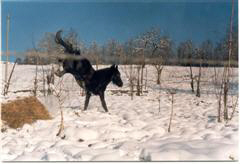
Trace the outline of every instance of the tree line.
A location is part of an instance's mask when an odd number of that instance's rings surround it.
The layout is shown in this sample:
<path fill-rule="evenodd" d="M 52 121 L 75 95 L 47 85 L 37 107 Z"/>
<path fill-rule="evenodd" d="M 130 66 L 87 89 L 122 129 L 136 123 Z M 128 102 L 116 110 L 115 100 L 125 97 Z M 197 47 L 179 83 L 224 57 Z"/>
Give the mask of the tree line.
<path fill-rule="evenodd" d="M 79 37 L 77 32 L 75 30 L 71 29 L 66 33 L 64 39 L 71 43 L 75 47 L 80 48 L 81 54 L 89 59 L 94 64 L 143 64 L 159 64 L 160 63 L 166 65 L 198 66 L 200 59 L 202 66 L 223 66 L 224 62 L 228 61 L 228 39 L 229 32 L 227 31 L 225 37 L 218 41 L 214 42 L 208 39 L 199 44 L 197 44 L 190 40 L 183 41 L 176 45 L 169 35 L 163 34 L 157 26 L 142 33 L 136 37 L 130 39 L 123 43 L 120 43 L 117 39 L 112 39 L 101 45 L 94 41 L 89 45 L 85 44 Z M 55 43 L 55 33 L 46 32 L 42 38 L 38 41 L 37 46 L 26 51 L 24 59 L 20 62 L 23 64 L 45 64 L 56 63 L 63 53 L 63 48 Z M 233 66 L 238 66 L 238 30 L 236 26 L 233 31 L 233 37 L 232 44 L 233 52 L 230 60 Z"/>

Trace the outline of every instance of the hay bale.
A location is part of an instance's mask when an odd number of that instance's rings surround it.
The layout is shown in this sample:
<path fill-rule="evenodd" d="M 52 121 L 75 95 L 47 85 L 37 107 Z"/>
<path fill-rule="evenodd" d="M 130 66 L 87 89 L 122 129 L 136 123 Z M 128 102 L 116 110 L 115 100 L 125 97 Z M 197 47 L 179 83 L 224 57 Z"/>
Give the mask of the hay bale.
<path fill-rule="evenodd" d="M 17 128 L 21 127 L 26 123 L 30 124 L 36 121 L 37 120 L 46 120 L 51 119 L 51 117 L 48 112 L 45 108 L 44 105 L 41 104 L 36 97 L 30 96 L 32 97 L 28 97 L 21 99 L 15 100 L 5 103 L 2 104 L 2 106 L 1 117 L 5 124 L 12 128 Z"/>

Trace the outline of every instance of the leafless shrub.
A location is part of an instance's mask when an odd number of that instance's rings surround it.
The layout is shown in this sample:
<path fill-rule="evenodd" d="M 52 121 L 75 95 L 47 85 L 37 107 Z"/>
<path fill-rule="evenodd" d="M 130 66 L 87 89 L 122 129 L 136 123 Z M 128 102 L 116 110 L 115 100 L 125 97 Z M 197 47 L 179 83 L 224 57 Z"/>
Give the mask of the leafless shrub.
<path fill-rule="evenodd" d="M 34 40 L 32 40 L 33 47 L 34 47 L 30 54 L 28 55 L 32 56 L 35 62 L 36 67 L 35 70 L 34 87 L 33 92 L 34 96 L 37 96 L 38 85 L 38 81 L 39 83 L 40 81 L 38 78 L 38 66 L 39 66 L 42 59 L 45 59 L 45 55 L 47 54 L 43 53 L 40 53 L 39 49 L 37 49 L 35 45 Z M 46 84 L 45 69 L 44 71 L 43 63 L 41 63 L 42 73 L 42 91 L 45 97 L 46 95 L 46 87 L 45 89 Z"/>
<path fill-rule="evenodd" d="M 63 88 L 64 90 L 63 82 L 63 78 L 60 78 L 56 86 L 53 91 L 53 94 L 57 97 L 59 105 L 61 117 L 60 123 L 60 127 L 58 133 L 57 132 L 56 136 L 60 136 L 63 140 L 65 138 L 64 131 L 64 123 L 63 108 L 63 104 L 66 99 L 69 96 L 65 95 L 64 96 Z"/>
<path fill-rule="evenodd" d="M 132 101 L 133 99 L 134 87 L 136 79 L 137 79 L 136 77 L 136 73 L 133 65 L 132 64 L 130 65 L 124 65 L 123 71 L 124 71 L 126 77 L 129 82 L 130 91 L 131 99 Z"/>
<path fill-rule="evenodd" d="M 234 7 L 234 0 L 232 0 L 232 5 L 230 21 L 230 29 L 228 41 L 227 46 L 228 44 L 228 63 L 224 65 L 223 77 L 223 94 L 224 108 L 223 112 L 224 116 L 224 120 L 227 121 L 229 118 L 228 114 L 228 110 L 227 106 L 229 93 L 230 86 L 231 68 L 231 63 L 233 48 L 233 25 Z"/>
<path fill-rule="evenodd" d="M 229 90 L 230 86 L 231 69 L 231 63 L 233 48 L 233 24 L 234 8 L 234 0 L 232 0 L 232 5 L 230 21 L 230 29 L 228 43 L 228 64 L 223 68 L 227 70 L 225 71 L 224 72 L 223 78 L 224 84 L 223 88 L 224 92 L 224 120 L 228 120 L 229 119 L 228 114 L 228 110 L 227 106 Z"/>

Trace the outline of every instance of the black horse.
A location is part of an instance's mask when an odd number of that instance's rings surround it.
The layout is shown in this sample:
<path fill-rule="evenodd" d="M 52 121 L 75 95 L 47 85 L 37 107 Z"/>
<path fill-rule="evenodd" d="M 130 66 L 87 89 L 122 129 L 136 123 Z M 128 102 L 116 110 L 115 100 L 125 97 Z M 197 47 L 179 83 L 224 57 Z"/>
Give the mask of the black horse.
<path fill-rule="evenodd" d="M 79 49 L 74 49 L 71 43 L 64 41 L 63 40 L 60 35 L 62 31 L 61 30 L 56 33 L 56 35 L 55 40 L 57 44 L 59 44 L 63 46 L 65 50 L 63 51 L 67 54 L 71 55 L 71 56 L 60 59 L 59 62 L 61 62 L 63 67 L 63 71 L 59 71 L 55 72 L 56 75 L 60 77 L 64 75 L 65 73 L 69 73 L 73 75 L 80 87 L 82 87 L 86 92 L 86 97 L 84 106 L 84 110 L 86 110 L 88 106 L 90 98 L 92 94 L 101 96 L 100 97 L 100 99 L 105 112 L 108 112 L 107 106 L 105 101 L 104 94 L 108 84 L 111 82 L 116 85 L 120 87 L 124 86 L 122 81 L 120 73 L 117 65 L 113 65 L 109 68 L 102 69 L 95 71 L 88 59 L 81 57 L 80 58 L 81 53 Z"/>

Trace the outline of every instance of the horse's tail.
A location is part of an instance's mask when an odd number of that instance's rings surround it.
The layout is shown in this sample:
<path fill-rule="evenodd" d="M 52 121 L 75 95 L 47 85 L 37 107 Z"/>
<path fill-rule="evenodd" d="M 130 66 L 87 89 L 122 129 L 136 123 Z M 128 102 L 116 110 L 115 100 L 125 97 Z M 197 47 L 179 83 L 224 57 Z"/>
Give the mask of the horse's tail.
<path fill-rule="evenodd" d="M 61 38 L 61 34 L 62 30 L 59 30 L 56 34 L 55 38 L 55 42 L 58 44 L 62 45 L 65 49 L 65 52 L 71 54 L 79 55 L 81 54 L 80 49 L 76 48 L 77 49 L 74 49 L 71 43 L 67 41 L 65 41 Z"/>

